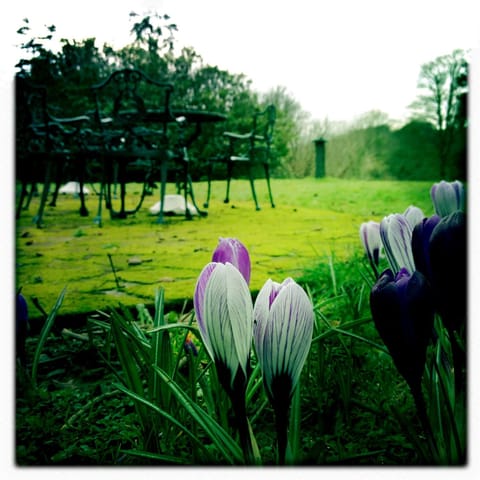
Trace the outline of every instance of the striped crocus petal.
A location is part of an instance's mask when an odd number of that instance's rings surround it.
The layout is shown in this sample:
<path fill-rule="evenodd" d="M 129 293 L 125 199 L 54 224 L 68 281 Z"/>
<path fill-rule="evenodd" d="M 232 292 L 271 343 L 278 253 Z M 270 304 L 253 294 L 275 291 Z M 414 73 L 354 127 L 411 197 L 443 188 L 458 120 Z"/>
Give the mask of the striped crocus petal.
<path fill-rule="evenodd" d="M 232 383 L 240 366 L 246 378 L 253 331 L 253 307 L 249 288 L 244 278 L 236 267 L 228 263 L 226 264 L 219 264 L 213 269 L 207 282 L 204 294 L 204 301 L 203 318 L 205 325 L 205 329 L 211 349 L 213 359 L 222 363 L 230 369 Z"/>
<path fill-rule="evenodd" d="M 371 221 L 360 224 L 360 238 L 366 253 L 371 264 L 378 266 L 380 254 L 380 250 L 382 245 L 380 234 L 380 226 L 379 222 Z"/>
<path fill-rule="evenodd" d="M 232 238 L 220 238 L 219 243 L 214 252 L 212 258 L 212 262 L 230 263 L 236 267 L 242 273 L 248 285 L 250 281 L 251 265 L 249 253 L 246 247 L 238 239 Z"/>
<path fill-rule="evenodd" d="M 412 273 L 415 269 L 411 243 L 412 239 L 412 229 L 404 215 L 398 214 L 391 214 L 383 219 L 380 224 L 380 234 L 387 258 L 392 269 L 396 274 L 401 268 L 405 268 Z"/>
<path fill-rule="evenodd" d="M 287 278 L 281 283 L 275 282 L 270 279 L 267 280 L 257 296 L 254 308 L 254 340 L 257 357 L 262 367 L 263 363 L 263 338 L 268 321 L 272 304 L 282 288 L 289 283 L 293 282 L 292 278 Z"/>
<path fill-rule="evenodd" d="M 203 269 L 197 280 L 194 292 L 194 308 L 198 325 L 203 342 L 206 347 L 211 357 L 212 353 L 210 344 L 206 329 L 204 317 L 204 304 L 205 290 L 209 279 L 213 271 L 219 264 L 215 262 L 209 262 Z"/>
<path fill-rule="evenodd" d="M 442 217 L 444 217 L 458 210 L 464 211 L 465 205 L 465 192 L 463 184 L 459 181 L 449 182 L 442 180 L 431 187 L 430 193 L 436 214 Z"/>
<path fill-rule="evenodd" d="M 412 230 L 414 229 L 416 225 L 422 221 L 425 216 L 423 212 L 420 208 L 413 205 L 410 205 L 405 211 L 403 214 L 406 219 L 408 222 Z"/>
<path fill-rule="evenodd" d="M 303 289 L 291 279 L 287 279 L 279 286 L 270 280 L 264 285 L 255 302 L 254 317 L 256 322 L 254 335 L 255 347 L 262 370 L 267 391 L 272 397 L 272 384 L 274 379 L 286 374 L 291 378 L 291 395 L 296 385 L 309 351 L 312 338 L 314 319 L 313 307 L 308 297 Z"/>

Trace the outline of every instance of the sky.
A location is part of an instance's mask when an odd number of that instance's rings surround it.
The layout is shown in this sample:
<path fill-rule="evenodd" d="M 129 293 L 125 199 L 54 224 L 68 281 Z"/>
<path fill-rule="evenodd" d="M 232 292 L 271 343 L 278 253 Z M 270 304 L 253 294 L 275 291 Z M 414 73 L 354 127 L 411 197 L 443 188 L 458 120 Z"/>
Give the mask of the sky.
<path fill-rule="evenodd" d="M 131 42 L 129 14 L 132 10 L 141 15 L 150 11 L 168 14 L 178 27 L 176 47 L 192 46 L 207 64 L 215 65 L 232 73 L 243 73 L 251 80 L 254 90 L 265 92 L 280 85 L 316 120 L 349 121 L 370 110 L 379 110 L 400 121 L 409 116 L 408 106 L 418 94 L 417 83 L 421 65 L 458 48 L 467 49 L 480 47 L 479 22 L 474 0 L 404 0 L 400 2 L 383 0 L 298 0 L 294 1 L 278 0 L 117 0 L 113 1 L 85 0 L 78 2 L 47 0 L 19 0 L 11 3 L 2 32 L 2 49 L 6 49 L 0 71 L 6 78 L 15 71 L 14 66 L 22 53 L 17 46 L 21 38 L 15 33 L 26 16 L 30 21 L 30 25 L 43 33 L 43 25 L 54 24 L 57 28 L 57 37 L 78 40 L 95 36 L 99 47 L 105 42 L 121 47 Z"/>

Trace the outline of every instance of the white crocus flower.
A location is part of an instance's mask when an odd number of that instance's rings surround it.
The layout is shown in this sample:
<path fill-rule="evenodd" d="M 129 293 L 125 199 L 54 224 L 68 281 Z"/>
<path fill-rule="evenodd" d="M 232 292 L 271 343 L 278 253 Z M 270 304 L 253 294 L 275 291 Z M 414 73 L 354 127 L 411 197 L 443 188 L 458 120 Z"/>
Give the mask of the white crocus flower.
<path fill-rule="evenodd" d="M 217 364 L 221 364 L 230 371 L 230 384 L 232 384 L 240 367 L 246 379 L 253 332 L 253 307 L 250 292 L 246 281 L 238 269 L 230 263 L 222 263 L 210 262 L 202 271 L 196 285 L 194 297 L 194 305 L 201 336 L 209 354 Z"/>
<path fill-rule="evenodd" d="M 289 277 L 281 284 L 268 279 L 257 296 L 254 308 L 254 342 L 258 360 L 261 366 L 265 386 L 271 400 L 288 400 L 275 398 L 278 386 L 289 398 L 293 394 L 311 345 L 314 321 L 313 305 L 304 290 Z M 284 382 L 283 386 L 276 385 L 276 381 Z"/>

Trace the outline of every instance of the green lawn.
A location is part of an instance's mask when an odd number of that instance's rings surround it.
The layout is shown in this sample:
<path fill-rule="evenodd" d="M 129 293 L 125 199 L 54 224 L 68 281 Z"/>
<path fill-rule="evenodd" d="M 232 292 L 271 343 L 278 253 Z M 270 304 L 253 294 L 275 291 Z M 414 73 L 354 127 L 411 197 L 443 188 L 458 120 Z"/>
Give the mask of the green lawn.
<path fill-rule="evenodd" d="M 90 218 L 78 216 L 79 201 L 62 196 L 57 207 L 47 209 L 44 228 L 36 229 L 31 222 L 36 205 L 17 223 L 17 282 L 28 300 L 31 316 L 40 316 L 31 301 L 35 296 L 48 312 L 66 284 L 68 290 L 58 315 L 80 314 L 119 305 L 147 304 L 149 308 L 139 310 L 130 339 L 139 337 L 141 342 L 127 342 L 133 349 L 120 357 L 121 344 L 111 338 L 111 320 L 130 316 L 124 309 L 108 316 L 98 315 L 85 325 L 49 335 L 42 347 L 38 334 L 27 337 L 27 371 L 16 371 L 16 458 L 18 465 L 160 465 L 174 461 L 183 464 L 203 464 L 211 461 L 193 446 L 189 438 L 173 425 L 156 437 L 151 434 L 160 424 L 154 410 L 149 410 L 146 430 L 131 398 L 117 386 L 130 378 L 121 367 L 121 357 L 136 365 L 143 381 L 141 390 L 149 399 L 151 320 L 155 290 L 160 286 L 165 287 L 166 313 L 172 348 L 171 365 L 176 365 L 174 380 L 198 406 L 236 438 L 228 401 L 222 395 L 199 337 L 191 340 L 200 349 L 194 364 L 184 348 L 186 323 L 193 319 L 188 303 L 185 316 L 178 312 L 186 300 L 191 301 L 197 275 L 210 258 L 220 236 L 235 236 L 242 240 L 250 251 L 252 263 L 251 289 L 253 297 L 269 276 L 280 282 L 289 274 L 299 281 L 311 295 L 315 316 L 314 338 L 301 377 L 296 421 L 299 442 L 296 460 L 301 465 L 427 465 L 440 463 L 432 458 L 408 388 L 387 352 L 370 316 L 368 272 L 358 234 L 360 223 L 417 205 L 428 215 L 432 214 L 429 182 L 354 181 L 312 178 L 301 180 L 273 180 L 276 209 L 269 208 L 264 181 L 257 184 L 263 210 L 257 212 L 250 197 L 248 181 L 235 181 L 232 186 L 231 205 L 223 204 L 224 183 L 215 183 L 208 217 L 187 221 L 182 217 L 169 217 L 164 225 L 157 224 L 147 208 L 158 200 L 150 197 L 136 217 L 113 221 L 106 217 L 102 229 L 93 224 L 96 197 L 89 198 Z M 276 439 L 273 411 L 267 400 L 259 375 L 254 382 L 247 406 L 249 418 L 265 466 L 276 463 Z M 224 459 L 184 403 L 170 402 L 168 413 L 207 445 L 215 463 L 223 464 Z M 433 388 L 424 377 L 426 398 L 433 420 L 444 397 L 432 395 Z M 441 418 L 436 441 L 453 444 Z M 36 388 L 27 373 L 33 371 L 34 358 L 39 358 Z M 195 185 L 200 204 L 206 196 L 206 184 Z M 109 254 L 114 262 L 119 282 L 117 286 L 109 261 Z M 438 351 L 431 347 L 428 358 L 434 361 Z M 129 266 L 128 259 L 142 259 L 139 265 Z M 133 199 L 138 186 L 129 186 Z"/>
<path fill-rule="evenodd" d="M 44 228 L 38 230 L 32 223 L 32 217 L 38 205 L 38 199 L 33 201 L 29 209 L 16 224 L 16 282 L 28 300 L 32 318 L 41 315 L 31 302 L 34 296 L 48 312 L 60 292 L 66 285 L 67 293 L 59 315 L 90 312 L 118 305 L 152 304 L 156 287 L 165 287 L 166 304 L 181 304 L 186 300 L 191 300 L 196 279 L 201 269 L 210 259 L 219 237 L 238 237 L 250 251 L 252 263 L 251 291 L 255 294 L 269 277 L 279 281 L 288 276 L 299 278 L 307 268 L 323 262 L 333 253 L 341 260 L 362 251 L 357 231 L 362 222 L 371 219 L 379 220 L 389 213 L 402 212 L 412 203 L 431 215 L 430 182 L 367 181 L 307 178 L 299 180 L 272 180 L 276 209 L 269 207 L 265 181 L 257 181 L 257 193 L 263 210 L 255 211 L 247 180 L 233 180 L 230 205 L 223 204 L 225 182 L 214 182 L 208 217 L 187 221 L 182 217 L 168 217 L 165 224 L 158 225 L 147 209 L 158 200 L 157 196 L 147 197 L 142 208 L 136 215 L 125 220 L 111 220 L 106 212 L 102 229 L 92 223 L 98 201 L 95 196 L 88 197 L 89 217 L 78 216 L 79 201 L 68 197 L 60 197 L 56 207 L 47 207 L 44 217 Z M 206 182 L 195 183 L 198 204 L 202 204 L 206 196 Z M 139 186 L 129 185 L 132 198 L 138 195 Z M 119 287 L 115 280 L 109 260 L 109 254 L 115 266 Z M 127 261 L 133 258 L 140 259 L 142 264 L 131 266 Z M 168 193 L 174 193 L 174 186 L 169 184 Z"/>

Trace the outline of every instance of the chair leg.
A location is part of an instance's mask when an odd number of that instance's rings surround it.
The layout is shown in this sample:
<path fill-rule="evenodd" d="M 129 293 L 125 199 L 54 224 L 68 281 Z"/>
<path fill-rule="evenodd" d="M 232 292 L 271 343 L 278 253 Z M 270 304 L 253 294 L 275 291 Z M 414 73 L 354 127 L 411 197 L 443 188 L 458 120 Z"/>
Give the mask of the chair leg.
<path fill-rule="evenodd" d="M 80 216 L 85 217 L 89 215 L 88 210 L 86 206 L 84 190 L 85 180 L 86 161 L 83 158 L 80 162 L 79 170 L 78 174 L 79 184 L 80 192 L 79 190 L 80 206 Z"/>
<path fill-rule="evenodd" d="M 56 162 L 55 169 L 55 189 L 53 193 L 52 198 L 48 205 L 48 206 L 52 207 L 56 207 L 56 203 L 61 185 L 62 175 L 63 171 L 62 166 L 57 163 Z"/>
<path fill-rule="evenodd" d="M 167 161 L 163 160 L 160 166 L 161 177 L 160 196 L 160 209 L 159 214 L 156 222 L 160 224 L 164 223 L 164 215 L 163 215 L 165 195 L 166 191 L 167 171 Z"/>
<path fill-rule="evenodd" d="M 211 193 L 211 179 L 213 171 L 212 161 L 209 161 L 207 167 L 207 198 L 203 205 L 204 207 L 208 209 Z"/>
<path fill-rule="evenodd" d="M 249 179 L 252 192 L 253 199 L 256 207 L 257 212 L 258 211 L 261 209 L 258 203 L 254 185 L 254 178 L 251 164 L 249 164 Z"/>
<path fill-rule="evenodd" d="M 233 168 L 233 162 L 229 160 L 227 160 L 227 181 L 226 196 L 224 202 L 225 203 L 229 203 L 230 184 L 232 176 Z"/>
<path fill-rule="evenodd" d="M 107 187 L 106 187 L 108 180 L 108 175 L 107 170 L 104 164 L 102 171 L 102 175 L 100 187 L 99 198 L 97 213 L 96 217 L 94 219 L 94 224 L 96 224 L 100 227 L 102 227 L 102 204 L 104 200 L 107 202 L 107 195 L 106 191 Z"/>
<path fill-rule="evenodd" d="M 52 161 L 47 161 L 45 177 L 43 187 L 42 193 L 40 201 L 40 205 L 36 215 L 33 219 L 33 223 L 39 228 L 41 228 L 42 224 L 44 210 L 48 196 L 50 188 Z"/>
<path fill-rule="evenodd" d="M 37 184 L 35 180 L 34 179 L 31 183 L 31 187 L 29 192 L 28 195 L 26 204 L 23 206 L 23 210 L 28 210 L 29 207 L 32 200 L 33 196 L 37 194 Z"/>
<path fill-rule="evenodd" d="M 270 202 L 272 208 L 275 208 L 275 205 L 273 199 L 270 182 L 269 168 L 269 164 L 267 163 L 264 164 L 265 175 L 267 183 L 268 190 Z"/>
<path fill-rule="evenodd" d="M 21 185 L 21 191 L 16 210 L 16 217 L 17 221 L 20 218 L 23 205 L 23 203 L 26 197 L 28 192 L 27 185 L 28 182 L 22 182 Z"/>

